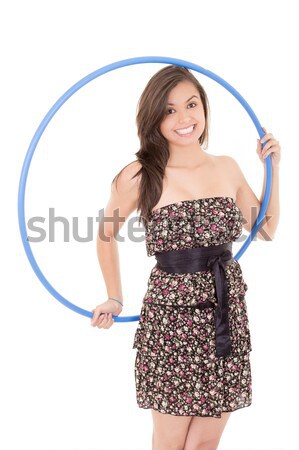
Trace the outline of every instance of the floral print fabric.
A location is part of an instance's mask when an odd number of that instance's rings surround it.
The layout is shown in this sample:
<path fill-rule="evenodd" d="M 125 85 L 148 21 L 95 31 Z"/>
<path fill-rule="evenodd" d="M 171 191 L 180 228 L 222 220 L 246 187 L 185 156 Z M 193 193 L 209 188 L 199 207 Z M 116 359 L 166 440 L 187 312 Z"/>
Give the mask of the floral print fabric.
<path fill-rule="evenodd" d="M 151 271 L 140 314 L 140 318 L 134 338 L 133 348 L 137 350 L 135 364 L 136 397 L 138 406 L 142 408 L 151 408 L 171 415 L 221 417 L 221 412 L 232 411 L 250 405 L 252 400 L 251 370 L 249 353 L 252 349 L 245 296 L 248 287 L 243 278 L 241 267 L 236 259 L 230 266 L 225 267 L 228 291 L 229 319 L 232 353 L 227 357 L 216 357 L 215 336 L 214 307 L 205 307 L 205 303 L 208 299 L 217 305 L 214 274 L 211 270 L 183 274 L 167 273 L 154 266 Z M 146 230 L 146 245 L 148 257 L 158 252 L 173 251 L 188 248 L 221 244 L 235 240 L 242 234 L 242 213 L 232 197 L 212 197 L 198 200 L 186 200 L 168 205 L 152 211 Z"/>

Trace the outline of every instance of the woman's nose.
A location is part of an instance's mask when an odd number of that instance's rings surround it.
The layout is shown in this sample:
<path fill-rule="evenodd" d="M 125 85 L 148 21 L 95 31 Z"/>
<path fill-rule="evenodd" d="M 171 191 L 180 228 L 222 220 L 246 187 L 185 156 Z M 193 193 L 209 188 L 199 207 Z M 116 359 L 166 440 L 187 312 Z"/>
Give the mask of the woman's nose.
<path fill-rule="evenodd" d="M 180 123 L 187 123 L 189 120 L 189 115 L 188 111 L 181 111 L 180 113 L 179 111 L 178 119 Z"/>

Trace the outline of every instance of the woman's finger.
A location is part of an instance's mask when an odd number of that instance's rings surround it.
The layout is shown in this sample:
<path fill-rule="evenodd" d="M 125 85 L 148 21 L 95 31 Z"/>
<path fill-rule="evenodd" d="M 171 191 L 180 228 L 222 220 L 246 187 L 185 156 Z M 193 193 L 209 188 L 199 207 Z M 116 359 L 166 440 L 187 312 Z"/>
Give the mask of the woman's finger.
<path fill-rule="evenodd" d="M 259 157 L 262 158 L 262 146 L 258 139 L 257 140 L 257 146 L 256 151 Z"/>
<path fill-rule="evenodd" d="M 113 322 L 112 317 L 112 313 L 108 313 L 106 319 L 104 324 L 103 322 L 103 328 L 108 329 L 112 326 Z"/>
<path fill-rule="evenodd" d="M 109 324 L 109 320 L 107 315 L 106 314 L 105 318 L 102 323 L 102 327 L 105 329 L 109 328 L 108 326 Z"/>
<path fill-rule="evenodd" d="M 270 133 L 265 134 L 261 139 L 260 142 L 263 144 L 268 141 L 274 138 L 274 136 Z"/>
<path fill-rule="evenodd" d="M 112 326 L 114 322 L 114 320 L 112 316 L 113 316 L 111 312 L 110 314 L 109 317 L 110 315 L 109 320 L 110 326 Z"/>
<path fill-rule="evenodd" d="M 104 317 L 104 315 L 105 314 L 101 313 L 96 322 L 96 326 L 97 326 L 101 325 Z"/>
<path fill-rule="evenodd" d="M 263 153 L 264 153 L 272 147 L 273 149 L 276 145 L 277 146 L 280 144 L 274 139 L 270 139 L 265 145 L 263 148 Z"/>
<path fill-rule="evenodd" d="M 110 328 L 111 324 L 112 326 L 111 313 L 108 313 L 106 319 L 105 328 Z"/>
<path fill-rule="evenodd" d="M 99 324 L 101 328 L 106 328 L 107 322 L 108 320 L 107 313 L 103 313 L 101 319 L 100 317 L 100 321 Z"/>
<path fill-rule="evenodd" d="M 267 144 L 265 144 L 262 150 L 262 152 L 263 154 L 272 147 L 273 147 L 274 143 L 273 145 L 273 142 L 269 142 L 271 141 L 267 142 Z"/>
<path fill-rule="evenodd" d="M 99 317 L 100 313 L 96 308 L 93 312 L 93 317 L 91 319 L 91 324 L 93 325 L 97 324 Z"/>
<path fill-rule="evenodd" d="M 107 328 L 111 328 L 111 327 L 114 323 L 114 319 L 112 318 L 112 314 L 111 312 L 109 319 L 109 327 Z"/>

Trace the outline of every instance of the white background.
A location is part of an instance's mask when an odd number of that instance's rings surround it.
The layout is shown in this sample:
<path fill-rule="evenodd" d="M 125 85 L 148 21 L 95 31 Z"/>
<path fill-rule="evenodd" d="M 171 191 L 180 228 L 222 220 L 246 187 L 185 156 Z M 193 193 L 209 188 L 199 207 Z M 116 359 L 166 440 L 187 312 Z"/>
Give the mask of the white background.
<path fill-rule="evenodd" d="M 248 285 L 247 300 L 253 348 L 251 355 L 253 382 L 253 405 L 232 413 L 222 437 L 220 450 L 292 449 L 297 442 L 295 417 L 298 403 L 298 373 L 295 368 L 298 352 L 296 328 L 297 306 L 298 197 L 297 170 L 298 71 L 296 67 L 298 34 L 295 2 L 289 0 L 252 2 L 226 1 L 201 2 L 190 0 L 186 3 L 172 0 L 144 2 L 57 1 L 47 2 L 29 0 L 25 2 L 10 1 L 0 13 L 1 53 L 1 252 L 1 371 L 0 400 L 1 424 L 0 447 L 5 449 L 58 450 L 151 450 L 152 422 L 150 410 L 139 409 L 135 400 L 134 366 L 135 352 L 132 347 L 137 322 L 117 323 L 108 331 L 91 327 L 88 319 L 64 307 L 41 284 L 28 262 L 19 234 L 17 216 L 18 184 L 24 158 L 31 139 L 44 115 L 62 94 L 84 76 L 112 62 L 133 57 L 150 55 L 174 57 L 195 63 L 221 76 L 241 93 L 256 113 L 262 125 L 280 141 L 282 148 L 280 175 L 281 219 L 273 242 L 254 241 L 240 260 L 244 278 Z M 35 215 L 47 218 L 50 208 L 55 208 L 55 215 L 67 218 L 70 224 L 70 241 L 63 242 L 62 224 L 57 224 L 55 242 L 31 243 L 33 252 L 45 276 L 62 295 L 73 303 L 89 310 L 106 299 L 106 290 L 97 260 L 94 240 L 80 244 L 73 238 L 72 217 L 79 217 L 79 234 L 86 234 L 86 217 L 95 218 L 108 200 L 111 181 L 123 166 L 134 160 L 139 148 L 135 124 L 135 112 L 138 99 L 148 79 L 164 65 L 149 64 L 123 68 L 94 80 L 71 98 L 54 117 L 37 147 L 28 176 L 26 199 L 26 220 Z M 256 154 L 257 133 L 246 111 L 227 91 L 210 79 L 197 74 L 207 91 L 211 106 L 211 125 L 210 154 L 229 154 L 236 159 L 257 196 L 261 195 L 263 168 Z M 126 223 L 121 234 L 126 238 L 119 245 L 125 306 L 122 316 L 139 314 L 148 276 L 156 260 L 147 257 L 144 240 L 138 243 L 128 240 Z M 234 245 L 235 254 L 242 243 L 237 241 Z"/>

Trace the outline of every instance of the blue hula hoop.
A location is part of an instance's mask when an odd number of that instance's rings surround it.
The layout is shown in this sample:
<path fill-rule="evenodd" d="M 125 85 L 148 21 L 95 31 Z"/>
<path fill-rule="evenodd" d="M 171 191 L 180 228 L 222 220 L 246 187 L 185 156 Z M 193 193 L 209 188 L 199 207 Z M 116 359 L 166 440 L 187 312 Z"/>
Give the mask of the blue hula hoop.
<path fill-rule="evenodd" d="M 20 232 L 24 248 L 29 261 L 36 275 L 47 290 L 59 301 L 65 306 L 82 315 L 91 318 L 93 317 L 93 313 L 77 306 L 66 299 L 58 292 L 53 287 L 44 276 L 37 263 L 34 257 L 28 240 L 25 219 L 24 205 L 26 184 L 28 173 L 33 155 L 37 145 L 44 131 L 51 120 L 56 113 L 67 100 L 80 89 L 91 81 L 109 72 L 126 66 L 149 63 L 157 63 L 172 64 L 185 67 L 198 72 L 212 79 L 221 85 L 231 93 L 241 104 L 247 112 L 252 120 L 261 139 L 265 134 L 259 121 L 252 109 L 242 96 L 229 84 L 223 79 L 214 73 L 202 67 L 187 61 L 168 57 L 150 56 L 146 57 L 136 57 L 112 63 L 97 70 L 86 76 L 76 83 L 60 97 L 48 112 L 40 124 L 35 133 L 29 146 L 22 168 L 19 185 L 18 200 L 18 216 Z M 265 159 L 266 167 L 266 182 L 264 195 L 261 207 L 255 223 L 248 237 L 234 258 L 238 260 L 245 251 L 256 235 L 265 216 L 270 197 L 272 185 L 272 167 L 270 155 Z M 113 317 L 116 322 L 120 322 L 139 321 L 140 315 L 135 316 Z"/>

